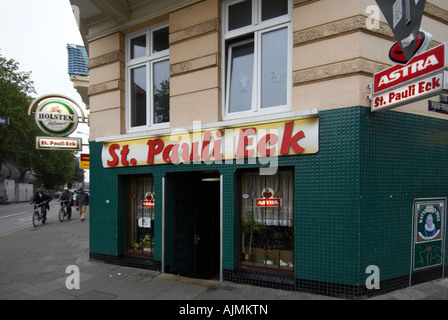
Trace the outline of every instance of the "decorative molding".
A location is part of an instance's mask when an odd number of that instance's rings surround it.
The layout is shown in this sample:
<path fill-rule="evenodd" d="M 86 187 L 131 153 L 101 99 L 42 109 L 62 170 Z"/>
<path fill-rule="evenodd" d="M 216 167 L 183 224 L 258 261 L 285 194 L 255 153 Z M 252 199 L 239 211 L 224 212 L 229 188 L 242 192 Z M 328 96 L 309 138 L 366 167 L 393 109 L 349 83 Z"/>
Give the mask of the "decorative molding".
<path fill-rule="evenodd" d="M 111 52 L 107 54 L 97 57 L 89 59 L 88 67 L 91 69 L 98 67 L 115 62 L 119 61 L 124 63 L 124 52 L 119 50 L 118 50 L 117 51 Z"/>
<path fill-rule="evenodd" d="M 124 80 L 123 80 L 118 79 L 114 80 L 94 85 L 90 85 L 88 91 L 88 95 L 90 96 L 94 95 L 111 91 L 120 90 L 124 90 L 125 85 L 124 84 Z"/>
<path fill-rule="evenodd" d="M 218 31 L 219 25 L 218 19 L 214 19 L 207 21 L 190 27 L 170 34 L 170 45 L 187 40 L 210 33 Z"/>
<path fill-rule="evenodd" d="M 366 17 L 362 15 L 355 16 L 336 21 L 310 28 L 294 32 L 293 41 L 294 39 L 294 46 L 299 46 L 311 42 L 333 37 L 339 36 L 343 34 L 362 31 L 363 32 L 374 34 L 392 40 L 395 38 L 387 23 L 380 23 L 379 29 L 371 30 L 366 27 Z"/>
<path fill-rule="evenodd" d="M 112 0 L 91 0 L 95 5 L 109 17 L 118 22 L 124 22 L 129 20 L 131 15 L 129 8 L 129 6 L 122 1 Z"/>
<path fill-rule="evenodd" d="M 390 66 L 388 65 L 361 58 L 356 58 L 356 59 L 339 62 L 328 65 L 311 68 L 293 72 L 293 85 L 296 86 L 319 81 L 328 80 L 334 78 L 344 77 L 361 74 L 372 77 L 374 73 L 376 73 Z"/>
<path fill-rule="evenodd" d="M 170 66 L 170 75 L 171 77 L 183 74 L 197 71 L 208 68 L 217 66 L 219 62 L 218 54 L 213 54 L 208 56 L 202 57 L 187 61 L 175 64 Z"/>
<path fill-rule="evenodd" d="M 321 1 L 319 0 L 294 0 L 294 4 L 293 2 L 294 7 L 297 7 L 309 4 L 313 2 Z"/>
<path fill-rule="evenodd" d="M 424 14 L 430 17 L 443 23 L 448 24 L 448 11 L 443 9 L 428 2 L 426 2 L 424 10 Z"/>
<path fill-rule="evenodd" d="M 111 8 L 112 11 L 107 11 L 103 7 L 99 8 L 104 12 L 102 13 L 82 22 L 85 27 L 85 39 L 90 42 L 109 35 L 113 33 L 137 26 L 150 20 L 158 18 L 162 16 L 204 0 L 145 0 L 132 5 L 127 5 L 124 13 L 119 13 L 115 18 L 111 17 L 115 14 Z M 123 7 L 123 0 L 88 0 L 96 3 L 98 1 L 106 6 L 119 1 Z"/>

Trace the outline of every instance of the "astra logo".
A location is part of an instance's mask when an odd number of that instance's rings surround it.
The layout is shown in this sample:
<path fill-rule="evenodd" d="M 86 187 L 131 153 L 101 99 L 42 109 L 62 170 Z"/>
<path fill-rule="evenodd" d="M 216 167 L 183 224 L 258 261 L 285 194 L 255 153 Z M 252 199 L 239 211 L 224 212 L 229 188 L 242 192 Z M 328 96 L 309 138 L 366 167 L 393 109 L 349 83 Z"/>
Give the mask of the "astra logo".
<path fill-rule="evenodd" d="M 421 30 L 417 38 L 416 46 L 414 52 L 414 56 L 428 49 L 432 41 L 432 35 L 425 31 Z M 401 64 L 406 64 L 408 61 L 405 56 L 398 42 L 396 42 L 391 48 L 389 52 L 389 58 L 394 62 Z"/>
<path fill-rule="evenodd" d="M 393 82 L 405 77 L 411 76 L 419 71 L 423 71 L 429 67 L 434 65 L 435 67 L 439 62 L 435 55 L 432 55 L 424 59 L 419 60 L 411 64 L 405 66 L 400 69 L 394 71 L 389 74 L 386 74 L 382 76 L 379 83 L 379 87 L 385 84 L 390 84 L 388 83 Z"/>

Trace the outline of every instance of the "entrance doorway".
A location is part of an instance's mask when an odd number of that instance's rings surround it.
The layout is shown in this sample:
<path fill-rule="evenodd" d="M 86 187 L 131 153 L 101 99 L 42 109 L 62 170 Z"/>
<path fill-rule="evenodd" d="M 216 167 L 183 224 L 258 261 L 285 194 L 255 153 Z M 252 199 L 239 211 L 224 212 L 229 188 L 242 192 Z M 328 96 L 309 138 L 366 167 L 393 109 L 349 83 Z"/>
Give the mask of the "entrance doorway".
<path fill-rule="evenodd" d="M 174 233 L 173 231 L 174 249 L 174 256 L 173 263 L 174 267 L 171 272 L 184 276 L 202 279 L 215 279 L 219 277 L 220 265 L 220 176 L 218 172 L 197 172 L 193 173 L 178 173 L 167 176 L 173 187 Z"/>

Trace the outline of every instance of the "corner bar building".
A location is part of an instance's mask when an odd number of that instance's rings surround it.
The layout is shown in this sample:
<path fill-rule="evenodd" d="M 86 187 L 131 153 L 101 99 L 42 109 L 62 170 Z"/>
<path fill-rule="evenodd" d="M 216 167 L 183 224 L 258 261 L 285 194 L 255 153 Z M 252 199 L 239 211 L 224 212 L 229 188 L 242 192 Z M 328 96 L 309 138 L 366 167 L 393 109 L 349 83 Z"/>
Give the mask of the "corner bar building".
<path fill-rule="evenodd" d="M 374 74 L 393 65 L 387 55 L 395 40 L 374 0 L 119 0 L 71 0 L 89 56 L 88 105 L 90 109 L 90 257 L 110 263 L 146 268 L 196 278 L 221 280 L 346 297 L 371 295 L 446 276 L 446 198 L 448 194 L 448 114 L 428 112 L 428 99 L 377 112 L 370 111 L 369 88 Z M 421 27 L 433 35 L 433 47 L 444 42 L 448 33 L 448 3 L 444 0 L 427 0 Z"/>

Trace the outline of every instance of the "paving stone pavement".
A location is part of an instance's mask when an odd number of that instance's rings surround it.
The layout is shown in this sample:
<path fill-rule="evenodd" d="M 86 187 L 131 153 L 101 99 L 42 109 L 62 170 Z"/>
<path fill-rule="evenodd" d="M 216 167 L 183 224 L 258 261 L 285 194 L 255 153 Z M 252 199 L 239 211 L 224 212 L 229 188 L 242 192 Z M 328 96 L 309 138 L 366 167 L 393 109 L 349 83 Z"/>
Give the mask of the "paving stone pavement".
<path fill-rule="evenodd" d="M 83 223 L 76 212 L 71 220 L 60 223 L 54 208 L 48 215 L 47 223 L 34 228 L 30 223 L 30 227 L 0 236 L 0 300 L 128 300 L 229 301 L 255 301 L 326 300 L 338 300 L 331 297 L 300 292 L 295 292 L 217 281 L 192 279 L 153 271 L 113 265 L 89 259 L 89 210 Z M 366 300 L 405 300 L 448 299 L 448 278 L 422 284 L 371 298 Z M 78 266 L 80 273 L 80 288 L 67 289 L 74 284 L 70 277 L 72 273 L 67 271 L 67 266 Z"/>

